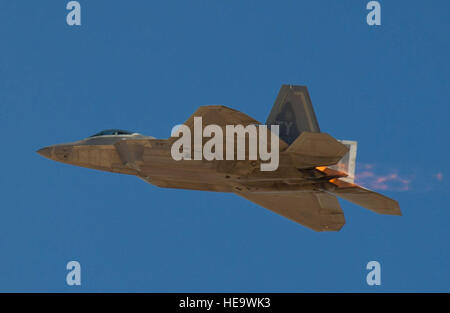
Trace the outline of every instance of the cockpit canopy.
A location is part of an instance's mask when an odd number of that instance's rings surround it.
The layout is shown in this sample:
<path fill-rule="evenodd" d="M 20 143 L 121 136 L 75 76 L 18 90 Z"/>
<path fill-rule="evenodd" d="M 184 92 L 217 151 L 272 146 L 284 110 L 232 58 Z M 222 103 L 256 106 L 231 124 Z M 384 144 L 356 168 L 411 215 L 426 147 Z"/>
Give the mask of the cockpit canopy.
<path fill-rule="evenodd" d="M 107 129 L 109 130 L 104 130 L 95 134 L 91 136 L 89 136 L 89 138 L 94 137 L 103 136 L 107 136 L 124 135 L 130 135 L 134 134 L 134 132 L 126 131 L 127 130 L 113 129 Z"/>

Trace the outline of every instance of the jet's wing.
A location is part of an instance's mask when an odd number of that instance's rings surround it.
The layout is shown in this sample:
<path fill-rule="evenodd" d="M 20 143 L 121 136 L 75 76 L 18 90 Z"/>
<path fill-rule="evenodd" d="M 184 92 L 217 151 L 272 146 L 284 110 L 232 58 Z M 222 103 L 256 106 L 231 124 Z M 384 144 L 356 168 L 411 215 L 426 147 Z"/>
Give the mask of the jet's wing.
<path fill-rule="evenodd" d="M 209 125 L 216 125 L 221 128 L 223 137 L 222 148 L 223 160 L 214 160 L 217 164 L 217 170 L 220 172 L 239 175 L 245 175 L 254 170 L 260 160 L 258 158 L 257 163 L 249 160 L 250 142 L 246 137 L 250 138 L 249 133 L 239 131 L 234 133 L 234 138 L 228 138 L 226 126 L 241 126 L 245 128 L 251 125 L 256 125 L 256 140 L 259 140 L 259 122 L 256 120 L 241 112 L 224 106 L 216 105 L 202 106 L 198 108 L 184 124 L 190 128 L 192 146 L 191 144 L 191 156 L 195 155 L 195 152 L 199 152 L 210 138 L 201 136 L 202 146 L 196 145 L 194 137 L 196 128 L 202 130 Z M 228 144 L 227 140 L 233 140 L 234 150 L 234 160 L 226 160 L 227 150 Z M 271 136 L 277 136 L 267 128 L 267 151 L 271 151 Z M 278 149 L 281 151 L 287 149 L 288 145 L 282 140 L 278 139 L 279 145 Z M 245 154 L 244 160 L 239 160 L 237 156 L 239 151 Z M 238 142 L 243 142 L 245 142 L 245 151 L 242 151 L 243 147 L 238 147 Z M 174 142 L 179 137 L 170 137 L 169 141 Z M 201 117 L 201 128 L 199 128 L 200 124 L 198 117 Z"/>
<path fill-rule="evenodd" d="M 217 105 L 210 105 L 208 106 L 202 106 L 197 109 L 189 118 L 184 124 L 191 128 L 194 126 L 194 117 L 202 117 L 202 122 L 203 126 L 214 124 L 223 127 L 227 125 L 241 125 L 246 126 L 252 124 L 261 124 L 258 121 L 239 111 L 229 108 L 225 106 Z"/>
<path fill-rule="evenodd" d="M 282 193 L 235 193 L 250 201 L 266 208 L 295 222 L 305 226 L 316 231 L 339 231 L 345 223 L 345 218 L 342 210 L 336 197 L 327 193 L 319 192 L 314 192 Z"/>
<path fill-rule="evenodd" d="M 225 127 L 228 125 L 234 125 L 232 126 L 240 125 L 244 126 L 253 125 L 259 125 L 260 122 L 241 112 L 224 106 L 218 105 L 212 105 L 208 106 L 202 106 L 197 109 L 189 118 L 184 124 L 190 128 L 193 135 L 194 127 L 194 117 L 202 117 L 202 127 L 213 124 L 221 127 L 225 136 Z M 279 142 L 280 150 L 286 149 L 288 145 L 284 141 L 280 139 Z M 270 148 L 270 139 L 267 146 Z"/>

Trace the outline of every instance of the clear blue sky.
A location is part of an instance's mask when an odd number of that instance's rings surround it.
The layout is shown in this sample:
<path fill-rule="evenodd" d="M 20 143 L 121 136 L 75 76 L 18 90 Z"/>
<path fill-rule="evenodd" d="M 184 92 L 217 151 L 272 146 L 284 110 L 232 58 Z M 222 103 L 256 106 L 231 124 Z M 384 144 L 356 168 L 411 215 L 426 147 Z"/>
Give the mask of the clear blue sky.
<path fill-rule="evenodd" d="M 382 1 L 382 26 L 370 28 L 366 23 L 366 1 L 82 1 L 82 27 L 69 27 L 66 23 L 66 1 L 0 1 L 0 126 L 1 130 L 0 291 L 276 291 L 450 291 L 449 97 L 450 9 L 449 1 Z M 264 122 L 282 83 L 307 85 L 322 129 L 337 138 L 358 140 L 358 162 L 370 165 L 378 178 L 394 173 L 408 182 L 408 189 L 392 185 L 380 191 L 400 202 L 404 217 L 381 216 L 341 200 L 348 222 L 339 233 L 315 233 L 234 195 L 157 188 L 135 177 L 79 168 L 50 161 L 34 153 L 40 147 L 80 139 L 106 128 L 123 128 L 166 139 L 174 125 L 183 122 L 199 105 L 220 104 L 238 109 Z M 382 263 L 382 286 L 370 288 L 366 283 L 366 264 L 373 259 Z M 66 262 L 77 259 L 82 266 L 82 286 L 66 286 Z"/>

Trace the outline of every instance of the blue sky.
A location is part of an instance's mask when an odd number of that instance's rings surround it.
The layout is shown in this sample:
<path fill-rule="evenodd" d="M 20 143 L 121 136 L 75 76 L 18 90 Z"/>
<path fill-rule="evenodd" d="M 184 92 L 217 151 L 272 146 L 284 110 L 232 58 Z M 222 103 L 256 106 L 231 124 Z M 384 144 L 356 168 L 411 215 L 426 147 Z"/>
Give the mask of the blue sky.
<path fill-rule="evenodd" d="M 0 126 L 2 133 L 0 190 L 0 291 L 145 291 L 218 292 L 225 291 L 286 292 L 309 291 L 450 291 L 449 182 L 449 76 L 449 1 L 381 1 L 382 26 L 370 27 L 366 24 L 366 1 L 82 1 L 82 26 L 73 28 L 66 24 L 66 1 L 0 1 Z M 358 140 L 359 172 L 369 168 L 377 179 L 394 175 L 403 181 L 392 181 L 380 191 L 400 201 L 403 217 L 381 216 L 341 200 L 347 223 L 339 233 L 315 233 L 234 195 L 158 188 L 131 176 L 112 174 L 52 162 L 34 153 L 40 147 L 80 139 L 106 128 L 128 129 L 165 139 L 174 125 L 183 122 L 199 105 L 220 104 L 238 109 L 264 123 L 282 83 L 307 85 L 322 130 L 340 139 Z M 382 286 L 367 286 L 365 265 L 373 259 L 382 263 Z M 82 286 L 66 286 L 66 265 L 72 259 L 82 263 Z"/>

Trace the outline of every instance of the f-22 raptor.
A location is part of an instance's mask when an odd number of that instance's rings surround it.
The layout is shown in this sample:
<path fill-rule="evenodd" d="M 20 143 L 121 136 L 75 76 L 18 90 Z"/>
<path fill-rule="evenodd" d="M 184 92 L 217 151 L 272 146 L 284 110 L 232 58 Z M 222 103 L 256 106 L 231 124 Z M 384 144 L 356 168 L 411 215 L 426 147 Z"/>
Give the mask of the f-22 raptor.
<path fill-rule="evenodd" d="M 80 141 L 55 145 L 38 150 L 39 154 L 52 160 L 88 168 L 124 174 L 135 175 L 151 184 L 161 187 L 222 192 L 232 192 L 274 212 L 315 231 L 339 231 L 345 223 L 345 217 L 337 198 L 337 196 L 380 214 L 401 215 L 398 202 L 385 196 L 357 185 L 354 181 L 356 156 L 356 141 L 337 140 L 320 130 L 307 88 L 303 86 L 282 85 L 265 125 L 279 125 L 279 146 L 270 148 L 279 149 L 279 165 L 275 171 L 260 171 L 260 165 L 263 161 L 259 157 L 255 160 L 244 159 L 236 160 L 199 160 L 189 159 L 175 160 L 171 153 L 171 147 L 178 138 L 172 136 L 167 139 L 160 139 L 131 132 L 115 129 L 103 131 Z M 202 117 L 203 128 L 209 125 L 217 125 L 225 130 L 226 125 L 259 125 L 259 122 L 245 114 L 226 106 L 201 106 L 184 124 L 193 130 L 195 117 Z M 270 136 L 276 136 L 269 128 Z M 206 144 L 204 138 L 201 144 Z"/>

